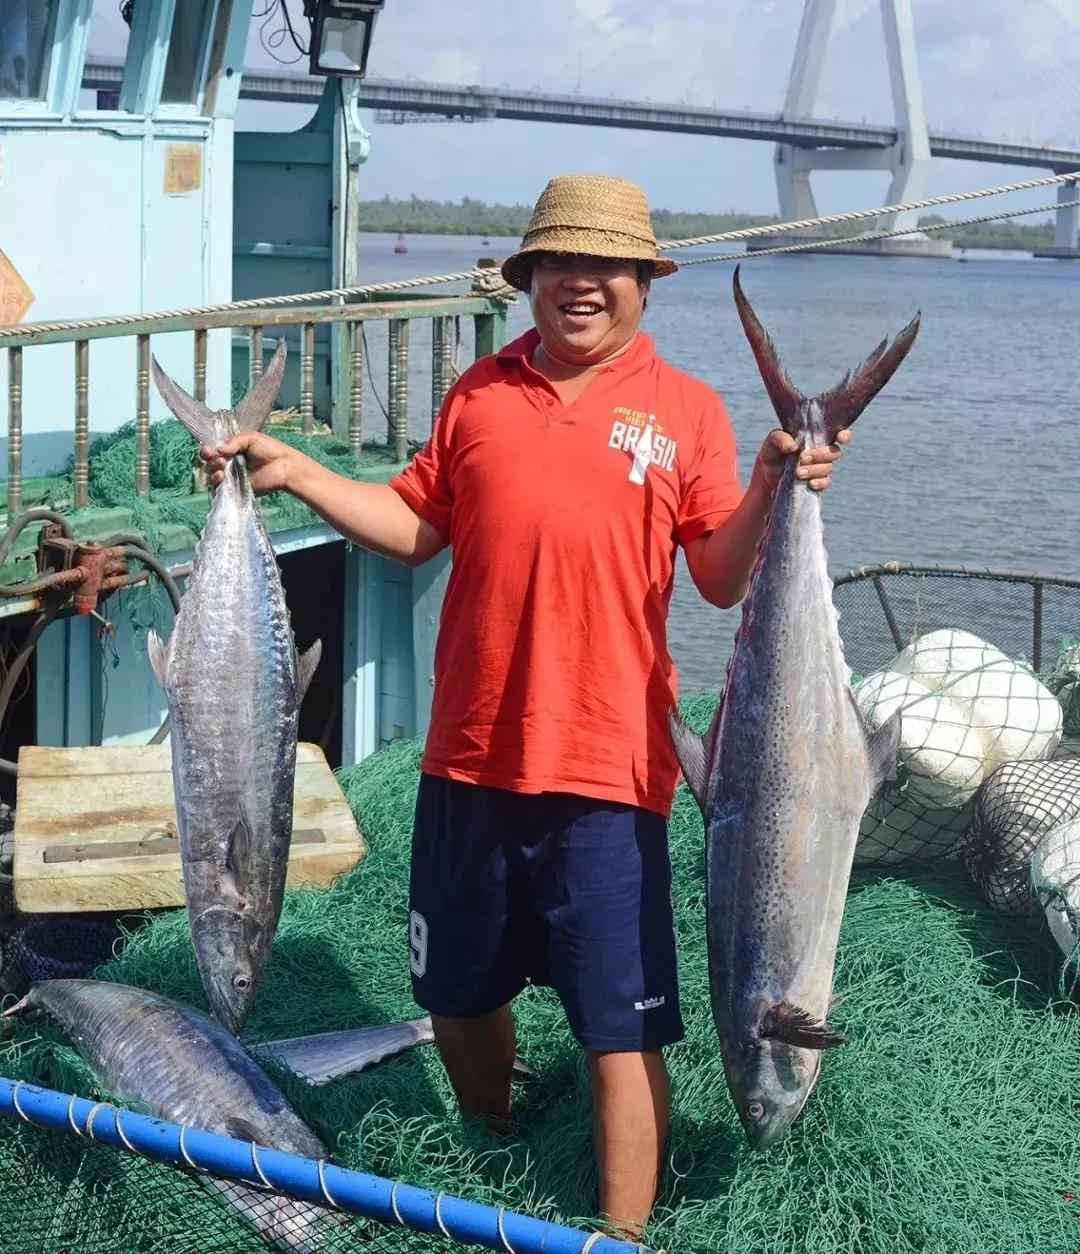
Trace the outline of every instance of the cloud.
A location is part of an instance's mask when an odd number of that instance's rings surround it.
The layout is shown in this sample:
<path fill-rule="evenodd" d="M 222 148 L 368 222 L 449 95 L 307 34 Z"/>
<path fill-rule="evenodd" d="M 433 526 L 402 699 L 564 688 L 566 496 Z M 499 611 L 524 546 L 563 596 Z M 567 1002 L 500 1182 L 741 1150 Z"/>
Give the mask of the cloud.
<path fill-rule="evenodd" d="M 444 0 L 396 0 L 379 17 L 370 63 L 371 74 L 497 86 L 774 111 L 782 107 L 803 9 L 799 0 L 597 0 L 477 0 L 449 11 Z M 776 203 L 771 144 L 533 123 L 375 125 L 367 115 L 373 134 L 372 156 L 361 177 L 367 194 L 473 196 L 502 201 L 531 201 L 549 174 L 566 169 L 611 169 L 643 184 L 658 207 L 774 211 Z M 911 0 L 925 103 L 932 129 L 1080 146 L 1080 91 L 1071 69 L 1080 62 L 1080 4 L 1072 0 L 978 0 L 977 7 L 950 0 Z M 838 0 L 816 110 L 818 116 L 887 121 L 893 117 L 879 0 Z M 854 207 L 883 194 L 888 180 L 880 174 L 822 174 L 813 176 L 822 210 Z M 1022 169 L 939 161 L 933 167 L 930 192 L 969 188 L 1024 177 Z M 270 64 L 258 41 L 254 22 L 249 64 Z M 299 30 L 304 28 L 300 0 L 288 0 Z M 257 110 L 249 103 L 242 112 L 246 126 Z"/>

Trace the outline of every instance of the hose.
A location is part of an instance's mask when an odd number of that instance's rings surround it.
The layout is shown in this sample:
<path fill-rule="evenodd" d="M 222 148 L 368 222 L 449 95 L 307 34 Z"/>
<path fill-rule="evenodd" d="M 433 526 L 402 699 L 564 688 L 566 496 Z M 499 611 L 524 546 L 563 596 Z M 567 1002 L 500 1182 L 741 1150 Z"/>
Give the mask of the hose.
<path fill-rule="evenodd" d="M 9 702 L 16 683 L 34 651 L 43 632 L 59 612 L 62 603 L 57 601 L 43 609 L 36 618 L 23 644 L 8 671 L 0 691 L 0 727 L 3 724 Z M 0 757 L 0 772 L 15 776 L 18 772 L 17 763 Z"/>
<path fill-rule="evenodd" d="M 2 541 L 0 541 L 0 567 L 5 563 L 16 539 L 27 526 L 36 521 L 50 521 L 60 526 L 67 539 L 74 539 L 74 532 L 69 520 L 60 514 L 46 507 L 35 507 L 20 514 L 10 523 Z"/>
<path fill-rule="evenodd" d="M 179 614 L 180 604 L 180 594 L 174 578 L 160 560 L 145 547 L 139 547 L 146 543 L 140 539 L 140 544 L 127 544 L 123 546 L 124 555 L 141 563 L 158 577 L 168 593 L 175 614 Z M 161 744 L 169 733 L 170 716 L 167 714 L 163 722 L 147 743 L 152 744 Z M 128 533 L 122 533 L 115 539 L 126 538 Z"/>

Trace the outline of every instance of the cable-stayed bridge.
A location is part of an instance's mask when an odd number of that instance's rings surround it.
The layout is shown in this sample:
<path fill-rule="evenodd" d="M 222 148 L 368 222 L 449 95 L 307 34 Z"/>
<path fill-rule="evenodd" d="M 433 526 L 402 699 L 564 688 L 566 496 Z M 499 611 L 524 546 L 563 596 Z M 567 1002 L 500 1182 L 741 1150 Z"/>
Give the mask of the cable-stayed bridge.
<path fill-rule="evenodd" d="M 391 120 L 451 119 L 472 122 L 500 119 L 658 131 L 766 141 L 776 144 L 774 161 L 781 220 L 802 221 L 818 217 L 809 179 L 812 169 L 888 170 L 892 177 L 885 204 L 903 204 L 923 198 L 931 159 L 940 158 L 1046 168 L 1057 174 L 1080 172 L 1080 150 L 930 131 L 926 123 L 910 0 L 880 0 L 886 57 L 894 109 L 894 126 L 813 117 L 836 0 L 806 0 L 784 105 L 780 114 L 513 89 L 372 78 L 349 84 L 358 106 L 373 109 Z M 318 103 L 326 87 L 323 79 L 296 74 L 243 70 L 240 96 L 255 100 Z M 1047 255 L 1076 258 L 1080 215 L 1078 181 L 1059 184 L 1054 246 Z M 883 215 L 882 227 L 907 232 L 903 238 L 882 244 L 876 251 L 935 256 L 950 247 L 946 241 L 931 240 L 919 232 L 917 210 Z M 113 89 L 122 81 L 122 65 L 94 61 L 85 67 L 84 87 Z"/>

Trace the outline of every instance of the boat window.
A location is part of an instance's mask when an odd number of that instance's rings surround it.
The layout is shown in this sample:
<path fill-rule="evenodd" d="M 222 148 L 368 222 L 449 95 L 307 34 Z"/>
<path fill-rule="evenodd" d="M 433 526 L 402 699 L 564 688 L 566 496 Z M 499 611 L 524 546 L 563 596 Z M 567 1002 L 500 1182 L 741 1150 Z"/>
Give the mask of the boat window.
<path fill-rule="evenodd" d="M 117 0 L 93 0 L 87 42 L 86 59 L 98 67 L 96 87 L 93 91 L 83 90 L 80 99 L 80 107 L 112 111 L 120 107 L 119 100 L 130 35 L 130 24 L 133 17 L 133 5 Z"/>
<path fill-rule="evenodd" d="M 47 64 L 50 45 L 49 35 L 54 17 L 57 0 L 0 0 L 0 98 L 40 99 L 44 96 Z"/>
<path fill-rule="evenodd" d="M 173 17 L 161 99 L 167 103 L 192 103 L 197 101 L 201 85 L 203 57 L 208 14 L 214 0 L 185 0 L 176 4 Z"/>

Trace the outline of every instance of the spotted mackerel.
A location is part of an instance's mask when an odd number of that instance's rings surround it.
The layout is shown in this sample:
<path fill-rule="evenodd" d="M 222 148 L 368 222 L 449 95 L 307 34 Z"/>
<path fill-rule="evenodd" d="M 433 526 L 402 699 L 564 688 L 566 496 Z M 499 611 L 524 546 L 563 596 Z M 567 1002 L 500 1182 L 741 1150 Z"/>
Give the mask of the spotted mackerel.
<path fill-rule="evenodd" d="M 827 1025 L 837 944 L 860 819 L 873 796 L 896 765 L 900 726 L 898 714 L 872 735 L 864 724 L 850 688 L 828 573 L 819 496 L 795 476 L 799 453 L 791 454 L 776 490 L 744 605 L 721 703 L 705 736 L 695 735 L 672 710 L 670 729 L 684 775 L 702 810 L 706 828 L 707 921 L 711 1003 L 728 1085 L 747 1139 L 755 1148 L 765 1148 L 781 1138 L 801 1111 L 818 1076 L 822 1050 L 846 1039 Z M 830 391 L 809 400 L 792 384 L 742 290 L 736 269 L 733 297 L 779 423 L 804 449 L 832 443 L 839 431 L 851 425 L 895 371 L 916 340 L 919 316 Z"/>

